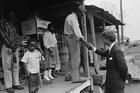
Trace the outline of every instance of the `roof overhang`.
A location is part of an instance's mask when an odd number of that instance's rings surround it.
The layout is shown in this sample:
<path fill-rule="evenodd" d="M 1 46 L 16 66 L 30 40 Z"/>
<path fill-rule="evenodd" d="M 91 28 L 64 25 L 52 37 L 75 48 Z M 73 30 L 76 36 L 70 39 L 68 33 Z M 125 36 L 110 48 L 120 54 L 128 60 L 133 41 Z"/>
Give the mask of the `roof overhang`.
<path fill-rule="evenodd" d="M 47 18 L 48 21 L 50 21 L 63 22 L 66 16 L 71 12 L 72 12 L 73 9 L 75 9 L 75 7 L 83 2 L 83 0 L 0 0 L 0 4 L 6 4 L 4 5 L 9 6 L 14 9 L 21 18 L 25 18 L 25 16 L 28 16 L 24 14 L 30 13 L 34 11 L 38 11 Z M 97 7 L 93 5 L 89 5 L 91 6 L 86 6 L 87 12 L 87 13 L 91 12 L 93 16 L 98 19 L 98 21 L 104 20 L 108 25 L 123 25 L 123 23 L 117 19 L 112 15 L 108 12 L 101 8 Z"/>
<path fill-rule="evenodd" d="M 103 20 L 109 25 L 124 25 L 121 21 L 116 18 L 111 14 L 107 11 L 104 10 L 104 9 L 97 7 L 93 5 L 88 5 L 90 6 L 86 6 L 87 12 L 90 13 L 95 17 L 101 20 Z"/>

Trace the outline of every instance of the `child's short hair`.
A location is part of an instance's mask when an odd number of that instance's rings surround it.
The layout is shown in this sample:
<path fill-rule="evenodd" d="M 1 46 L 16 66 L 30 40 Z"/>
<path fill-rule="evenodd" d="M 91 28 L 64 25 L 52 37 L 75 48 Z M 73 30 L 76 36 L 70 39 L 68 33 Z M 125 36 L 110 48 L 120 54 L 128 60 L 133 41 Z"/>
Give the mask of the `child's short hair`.
<path fill-rule="evenodd" d="M 31 38 L 27 41 L 27 45 L 28 47 L 31 43 L 32 42 L 37 42 L 36 39 L 32 38 Z"/>
<path fill-rule="evenodd" d="M 114 31 L 104 31 L 102 34 L 102 36 L 106 39 L 107 39 L 112 42 L 114 42 L 116 39 L 116 35 Z"/>

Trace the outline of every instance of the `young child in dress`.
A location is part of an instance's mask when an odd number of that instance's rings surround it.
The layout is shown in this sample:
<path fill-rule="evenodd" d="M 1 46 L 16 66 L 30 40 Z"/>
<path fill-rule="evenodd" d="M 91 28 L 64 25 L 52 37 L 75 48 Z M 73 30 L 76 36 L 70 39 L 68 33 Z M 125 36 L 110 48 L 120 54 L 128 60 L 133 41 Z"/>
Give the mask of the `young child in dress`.
<path fill-rule="evenodd" d="M 28 43 L 28 49 L 25 53 L 21 61 L 24 63 L 25 63 L 25 67 L 26 73 L 28 80 L 28 85 L 29 93 L 38 93 L 39 88 L 41 83 L 40 76 L 40 65 L 41 59 L 42 55 L 41 57 L 41 53 L 37 48 L 37 44 L 36 40 L 31 38 L 30 40 L 29 38 L 27 45 Z"/>

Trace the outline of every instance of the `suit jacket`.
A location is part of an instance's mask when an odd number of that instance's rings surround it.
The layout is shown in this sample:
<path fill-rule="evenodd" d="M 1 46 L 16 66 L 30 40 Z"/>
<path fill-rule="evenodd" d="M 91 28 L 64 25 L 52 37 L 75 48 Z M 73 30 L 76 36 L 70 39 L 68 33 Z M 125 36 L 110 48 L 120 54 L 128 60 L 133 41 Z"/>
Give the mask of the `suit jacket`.
<path fill-rule="evenodd" d="M 121 49 L 118 44 L 114 44 L 114 45 L 110 51 L 110 53 L 107 49 L 107 51 L 103 51 L 98 49 L 94 52 L 102 56 L 106 57 L 106 62 L 107 60 L 106 65 L 106 71 L 107 69 L 106 78 L 106 83 L 105 81 L 106 88 L 113 89 L 117 89 L 124 88 L 125 84 L 125 81 L 127 76 L 128 68 L 125 60 L 124 55 Z"/>

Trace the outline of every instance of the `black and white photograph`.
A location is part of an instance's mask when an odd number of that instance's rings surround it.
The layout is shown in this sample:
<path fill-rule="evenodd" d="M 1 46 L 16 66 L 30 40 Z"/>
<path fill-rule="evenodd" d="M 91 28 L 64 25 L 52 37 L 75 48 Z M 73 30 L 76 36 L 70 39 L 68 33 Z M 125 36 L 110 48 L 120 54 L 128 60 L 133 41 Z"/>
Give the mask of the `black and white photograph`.
<path fill-rule="evenodd" d="M 140 13 L 138 12 L 140 9 L 140 0 L 0 0 L 0 93 L 139 93 L 140 91 L 140 34 L 139 30 Z"/>

